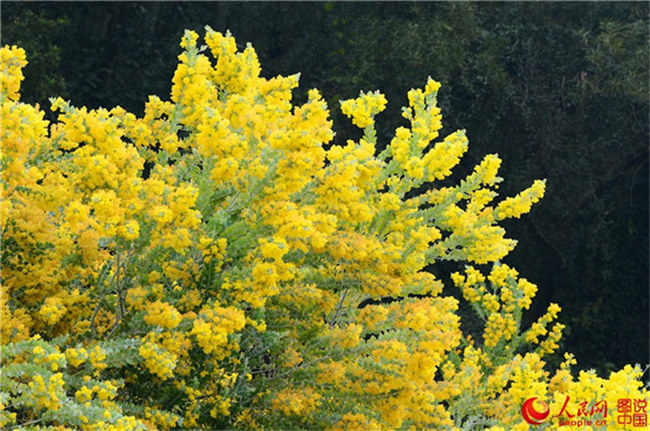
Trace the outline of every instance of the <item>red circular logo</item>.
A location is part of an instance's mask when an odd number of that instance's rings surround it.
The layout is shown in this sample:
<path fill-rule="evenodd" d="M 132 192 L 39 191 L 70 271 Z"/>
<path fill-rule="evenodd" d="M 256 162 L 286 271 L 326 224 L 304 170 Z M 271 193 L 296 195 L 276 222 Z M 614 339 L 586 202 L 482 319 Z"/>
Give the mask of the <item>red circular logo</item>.
<path fill-rule="evenodd" d="M 544 420 L 548 417 L 549 413 L 549 407 L 547 403 L 537 398 L 538 397 L 534 397 L 526 400 L 522 406 L 522 416 L 529 424 L 534 425 L 538 425 L 544 422 Z M 534 402 L 538 399 L 537 403 L 541 408 L 540 410 L 536 410 Z"/>

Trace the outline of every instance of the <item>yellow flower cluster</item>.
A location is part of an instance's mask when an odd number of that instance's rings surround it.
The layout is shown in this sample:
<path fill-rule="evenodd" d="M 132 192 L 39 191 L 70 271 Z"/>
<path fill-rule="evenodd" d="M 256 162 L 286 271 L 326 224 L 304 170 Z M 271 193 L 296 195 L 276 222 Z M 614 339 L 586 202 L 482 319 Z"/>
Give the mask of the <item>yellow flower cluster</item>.
<path fill-rule="evenodd" d="M 195 336 L 200 347 L 207 354 L 212 354 L 220 358 L 225 357 L 227 352 L 228 336 L 242 329 L 246 324 L 244 315 L 240 310 L 232 308 L 223 308 L 218 306 L 213 308 L 207 308 L 202 310 L 201 317 L 194 321 L 191 334 Z"/>
<path fill-rule="evenodd" d="M 443 179 L 451 174 L 451 169 L 459 162 L 461 157 L 467 150 L 467 140 L 463 131 L 457 131 L 446 137 L 443 142 L 436 143 L 431 149 L 425 151 L 432 140 L 438 137 L 439 131 L 442 127 L 442 116 L 438 107 L 436 97 L 440 84 L 429 78 L 424 91 L 420 89 L 414 89 L 408 92 L 409 108 L 404 108 L 403 116 L 411 122 L 411 128 L 399 127 L 389 147 L 389 152 L 397 163 L 404 169 L 410 179 L 405 181 L 406 185 L 414 186 L 426 182 Z"/>
<path fill-rule="evenodd" d="M 302 389 L 285 389 L 278 392 L 275 396 L 272 402 L 272 407 L 277 410 L 288 416 L 293 415 L 301 416 L 300 415 L 308 416 L 318 407 L 321 396 L 311 388 L 307 387 Z"/>
<path fill-rule="evenodd" d="M 360 96 L 356 99 L 352 99 L 341 101 L 341 110 L 343 114 L 352 119 L 353 123 L 362 129 L 374 124 L 374 116 L 385 109 L 387 101 L 384 95 L 377 91 L 367 93 L 361 92 Z"/>
<path fill-rule="evenodd" d="M 139 351 L 140 356 L 145 360 L 144 364 L 148 371 L 157 376 L 161 379 L 165 380 L 172 377 L 174 368 L 175 368 L 177 359 L 176 355 L 172 353 L 152 342 L 146 342 L 140 346 Z"/>
<path fill-rule="evenodd" d="M 34 360 L 34 364 L 48 364 L 52 371 L 57 371 L 61 368 L 65 366 L 65 360 L 66 358 L 64 354 L 58 352 L 57 350 L 48 354 L 39 344 L 31 351 L 35 355 Z"/>
<path fill-rule="evenodd" d="M 102 348 L 98 345 L 95 345 L 93 349 L 89 353 L 88 358 L 93 368 L 100 371 L 104 369 L 108 366 L 105 361 L 106 355 Z"/>
<path fill-rule="evenodd" d="M 210 238 L 204 237 L 200 239 L 197 248 L 203 252 L 204 260 L 205 263 L 209 263 L 215 258 L 218 263 L 220 265 L 225 253 L 227 245 L 227 238 L 220 238 L 215 241 Z"/>
<path fill-rule="evenodd" d="M 18 100 L 21 81 L 25 78 L 22 73 L 22 69 L 27 63 L 25 50 L 14 46 L 3 48 L 0 52 L 0 62 L 2 65 L 2 73 L 0 79 L 0 90 L 2 103 L 7 99 L 14 100 Z"/>
<path fill-rule="evenodd" d="M 57 373 L 52 375 L 46 380 L 40 375 L 36 375 L 32 377 L 32 381 L 28 383 L 29 388 L 32 389 L 33 397 L 29 402 L 34 408 L 39 409 L 58 410 L 61 406 L 62 399 L 64 396 L 63 388 L 64 384 L 62 373 Z"/>
<path fill-rule="evenodd" d="M 537 290 L 536 286 L 523 278 L 519 278 L 516 270 L 504 264 L 494 264 L 490 273 L 487 277 L 473 267 L 466 267 L 464 275 L 457 272 L 451 275 L 455 285 L 461 289 L 464 297 L 486 321 L 484 339 L 486 347 L 495 347 L 500 341 L 509 342 L 519 331 L 519 323 L 522 311 L 528 309 Z M 539 318 L 522 336 L 527 343 L 539 344 L 539 352 L 541 356 L 552 353 L 559 347 L 557 343 L 565 326 L 556 322 L 551 332 L 547 331 L 547 325 L 557 318 L 560 308 L 557 304 L 551 303 L 547 313 Z M 540 344 L 539 337 L 549 334 Z M 486 281 L 490 281 L 490 286 L 486 286 Z"/>
<path fill-rule="evenodd" d="M 384 429 L 377 421 L 361 413 L 346 413 L 336 424 L 327 430 L 338 430 L 342 429 L 351 430 L 362 430 L 375 431 Z"/>
<path fill-rule="evenodd" d="M 145 322 L 151 325 L 157 325 L 164 328 L 171 329 L 175 328 L 181 322 L 181 316 L 174 306 L 167 303 L 156 301 L 148 306 L 148 311 L 144 318 Z"/>
<path fill-rule="evenodd" d="M 50 325 L 53 325 L 60 320 L 67 310 L 63 304 L 60 297 L 49 297 L 45 299 L 45 300 L 39 311 L 39 314 L 44 321 Z"/>
<path fill-rule="evenodd" d="M 545 181 L 536 180 L 531 187 L 521 192 L 514 197 L 510 197 L 499 203 L 495 210 L 495 220 L 501 220 L 507 218 L 520 218 L 521 215 L 529 212 L 533 204 L 539 201 L 543 197 L 545 190 Z"/>

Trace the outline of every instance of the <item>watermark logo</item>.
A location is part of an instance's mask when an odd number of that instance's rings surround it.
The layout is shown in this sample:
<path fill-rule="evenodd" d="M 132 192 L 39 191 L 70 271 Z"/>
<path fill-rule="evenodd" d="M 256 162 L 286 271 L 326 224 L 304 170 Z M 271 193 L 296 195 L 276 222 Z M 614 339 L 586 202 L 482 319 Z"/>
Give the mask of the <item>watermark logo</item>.
<path fill-rule="evenodd" d="M 534 397 L 525 401 L 522 407 L 522 415 L 524 419 L 527 422 L 532 425 L 538 425 L 542 423 L 546 420 L 549 415 L 550 410 L 548 404 L 544 401 L 538 399 L 538 397 Z"/>
<path fill-rule="evenodd" d="M 648 399 L 636 399 L 620 398 L 617 403 L 617 410 L 619 414 L 617 418 L 617 423 L 625 426 L 640 427 L 648 427 Z"/>
<path fill-rule="evenodd" d="M 558 414 L 550 417 L 556 419 L 559 426 L 576 427 L 595 426 L 599 427 L 607 426 L 608 410 L 607 400 L 593 401 L 584 401 L 574 404 L 570 412 L 569 407 L 570 397 L 567 395 Z M 611 420 L 627 428 L 639 428 L 648 429 L 648 399 L 636 399 L 618 398 L 614 416 Z M 537 397 L 526 399 L 522 406 L 521 413 L 524 420 L 531 425 L 539 425 L 549 419 L 550 411 L 549 405 Z"/>

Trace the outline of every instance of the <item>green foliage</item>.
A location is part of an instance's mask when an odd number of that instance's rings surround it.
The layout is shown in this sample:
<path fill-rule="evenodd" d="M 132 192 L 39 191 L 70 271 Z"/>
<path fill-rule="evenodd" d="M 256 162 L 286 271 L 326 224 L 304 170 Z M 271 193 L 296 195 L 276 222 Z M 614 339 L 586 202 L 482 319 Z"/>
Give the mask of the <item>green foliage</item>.
<path fill-rule="evenodd" d="M 63 17 L 49 18 L 39 13 L 15 4 L 3 5 L 3 16 L 0 34 L 4 44 L 8 43 L 22 47 L 30 53 L 29 63 L 25 70 L 27 78 L 22 86 L 22 95 L 25 100 L 43 106 L 48 106 L 47 98 L 57 95 L 68 97 L 67 84 L 61 74 L 61 62 L 62 48 L 56 44 L 57 37 L 67 30 L 69 21 Z"/>
<path fill-rule="evenodd" d="M 140 362 L 137 351 L 137 341 L 128 339 L 110 340 L 96 344 L 95 350 L 90 352 L 92 360 L 71 363 L 58 347 L 67 343 L 64 337 L 48 341 L 36 338 L 0 346 L 0 355 L 2 362 L 2 374 L 0 378 L 0 402 L 3 406 L 0 416 L 2 423 L 19 423 L 35 426 L 42 424 L 61 423 L 79 427 L 88 423 L 103 423 L 109 418 L 117 424 L 124 426 L 132 421 L 126 416 L 135 412 L 123 410 L 124 403 L 117 404 L 110 401 L 117 395 L 117 391 L 125 382 L 121 379 L 102 379 L 96 369 L 105 369 L 110 364 L 107 373 Z M 90 403 L 94 393 L 97 400 L 105 403 Z M 19 417 L 12 411 L 32 416 Z M 145 429 L 142 425 L 130 429 Z M 77 350 L 82 349 L 82 345 L 78 345 Z M 98 351 L 101 355 L 93 357 Z"/>

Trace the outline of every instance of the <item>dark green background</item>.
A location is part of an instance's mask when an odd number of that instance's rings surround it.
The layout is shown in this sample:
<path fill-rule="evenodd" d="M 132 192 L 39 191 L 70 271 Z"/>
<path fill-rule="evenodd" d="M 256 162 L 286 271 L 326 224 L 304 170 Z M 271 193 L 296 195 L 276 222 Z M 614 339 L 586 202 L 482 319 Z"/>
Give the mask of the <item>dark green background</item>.
<path fill-rule="evenodd" d="M 2 3 L 2 43 L 24 46 L 30 62 L 26 69 L 22 100 L 49 107 L 48 97 L 62 95 L 77 106 L 106 107 L 120 106 L 139 114 L 148 95 L 168 96 L 183 28 L 203 33 L 204 24 L 222 32 L 229 28 L 242 48 L 249 41 L 258 52 L 265 77 L 301 72 L 301 87 L 294 99 L 304 100 L 307 88 L 318 87 L 332 108 L 338 143 L 360 135 L 338 111 L 338 100 L 357 96 L 360 90 L 382 90 L 389 100 L 389 109 L 379 117 L 379 140 L 384 146 L 401 121 L 398 108 L 406 103 L 407 89 L 423 86 L 429 75 L 443 83 L 440 96 L 447 132 L 464 127 L 470 139 L 470 150 L 454 177 L 460 178 L 487 153 L 496 152 L 503 158 L 501 194 L 515 194 L 538 178 L 547 178 L 547 195 L 528 216 L 505 223 L 510 236 L 519 240 L 518 248 L 504 260 L 541 288 L 532 311 L 526 317 L 527 323 L 541 314 L 551 300 L 562 305 L 561 320 L 568 325 L 562 348 L 576 353 L 581 368 L 594 367 L 603 374 L 626 363 L 649 364 L 648 231 L 649 6 L 647 2 L 551 3 L 319 3 L 282 3 L 150 2 L 144 3 L 54 2 Z M 440 264 L 430 269 L 448 281 L 448 273 L 454 266 Z"/>

